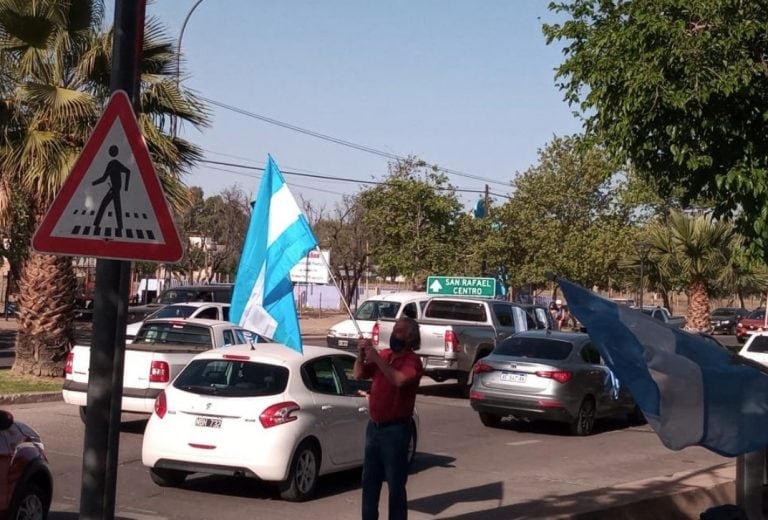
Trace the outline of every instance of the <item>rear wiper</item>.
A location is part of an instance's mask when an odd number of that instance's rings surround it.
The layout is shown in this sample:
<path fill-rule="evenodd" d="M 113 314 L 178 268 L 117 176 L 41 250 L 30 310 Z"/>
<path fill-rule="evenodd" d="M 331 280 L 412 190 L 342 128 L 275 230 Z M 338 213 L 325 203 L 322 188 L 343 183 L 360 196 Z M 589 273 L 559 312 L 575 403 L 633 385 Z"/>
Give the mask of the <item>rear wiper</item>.
<path fill-rule="evenodd" d="M 182 385 L 179 389 L 186 391 L 194 391 L 203 394 L 207 394 L 214 395 L 218 393 L 219 389 L 214 386 L 192 385 Z"/>

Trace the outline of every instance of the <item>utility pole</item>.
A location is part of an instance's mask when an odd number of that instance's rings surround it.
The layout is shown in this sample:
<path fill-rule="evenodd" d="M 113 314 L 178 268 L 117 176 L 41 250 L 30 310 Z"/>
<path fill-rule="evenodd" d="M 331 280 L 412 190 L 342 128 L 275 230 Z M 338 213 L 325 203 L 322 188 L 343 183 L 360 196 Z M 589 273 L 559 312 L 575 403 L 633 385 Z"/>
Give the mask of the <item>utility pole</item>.
<path fill-rule="evenodd" d="M 98 259 L 96 266 L 96 285 L 94 297 L 93 329 L 90 361 L 80 503 L 80 520 L 114 520 L 124 361 L 126 317 L 130 284 L 131 261 Z M 135 105 L 138 92 L 140 51 L 143 34 L 146 0 L 115 0 L 114 34 L 110 91 L 124 90 Z"/>

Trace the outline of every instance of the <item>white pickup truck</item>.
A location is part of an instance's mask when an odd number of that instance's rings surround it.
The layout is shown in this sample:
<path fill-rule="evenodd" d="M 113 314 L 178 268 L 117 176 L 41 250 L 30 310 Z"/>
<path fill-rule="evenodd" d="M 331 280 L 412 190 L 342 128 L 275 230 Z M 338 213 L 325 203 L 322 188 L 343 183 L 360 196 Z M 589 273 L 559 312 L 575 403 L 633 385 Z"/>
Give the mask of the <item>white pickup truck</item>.
<path fill-rule="evenodd" d="M 155 398 L 197 353 L 234 344 L 243 344 L 251 342 L 262 342 L 266 340 L 230 322 L 218 320 L 200 319 L 155 319 L 144 322 L 133 342 L 127 343 L 125 352 L 122 411 L 151 414 L 153 410 Z M 62 393 L 65 402 L 80 407 L 81 418 L 85 421 L 90 360 L 90 346 L 75 345 L 67 357 L 64 383 Z"/>
<path fill-rule="evenodd" d="M 467 297 L 467 298 L 435 296 L 428 300 L 418 321 L 421 335 L 421 348 L 415 353 L 422 358 L 425 374 L 438 382 L 453 378 L 457 379 L 463 393 L 468 395 L 468 390 L 472 383 L 472 370 L 476 361 L 491 353 L 497 343 L 518 332 L 541 327 L 525 308 L 506 301 Z M 385 327 L 383 321 L 374 329 L 373 344 L 381 348 L 386 347 L 392 327 Z"/>

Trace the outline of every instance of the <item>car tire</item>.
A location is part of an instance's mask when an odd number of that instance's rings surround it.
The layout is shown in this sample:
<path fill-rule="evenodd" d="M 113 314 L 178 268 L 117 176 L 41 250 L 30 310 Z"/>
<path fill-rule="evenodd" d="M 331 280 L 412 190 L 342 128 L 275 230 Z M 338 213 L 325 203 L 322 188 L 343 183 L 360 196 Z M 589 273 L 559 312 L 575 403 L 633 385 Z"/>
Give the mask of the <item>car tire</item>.
<path fill-rule="evenodd" d="M 479 412 L 479 417 L 481 421 L 484 426 L 494 428 L 499 426 L 502 418 L 498 415 L 486 412 Z"/>
<path fill-rule="evenodd" d="M 29 483 L 21 492 L 14 501 L 7 517 L 10 520 L 44 520 L 47 516 L 47 504 L 49 504 L 49 499 L 45 492 L 35 483 Z"/>
<path fill-rule="evenodd" d="M 163 487 L 178 487 L 184 482 L 188 474 L 189 473 L 183 471 L 164 468 L 151 468 L 149 469 L 151 480 L 157 485 Z"/>
<path fill-rule="evenodd" d="M 729 330 L 728 333 L 730 335 L 736 335 L 736 325 L 732 325 Z"/>
<path fill-rule="evenodd" d="M 83 424 L 86 424 L 86 421 L 87 407 L 83 406 L 80 406 L 78 412 L 79 410 L 79 416 Z"/>
<path fill-rule="evenodd" d="M 411 429 L 411 434 L 409 442 L 408 451 L 408 463 L 411 467 L 416 456 L 417 448 L 418 434 L 415 422 L 416 421 L 412 420 L 410 425 Z"/>
<path fill-rule="evenodd" d="M 316 491 L 319 477 L 320 458 L 319 451 L 315 444 L 305 440 L 297 448 L 291 463 L 288 480 L 283 483 L 280 490 L 280 496 L 285 500 L 296 502 L 302 502 L 311 498 Z"/>
<path fill-rule="evenodd" d="M 595 414 L 596 412 L 594 399 L 590 396 L 586 396 L 583 400 L 580 406 L 576 416 L 570 424 L 571 434 L 579 436 L 586 436 L 591 434 L 594 428 Z"/>

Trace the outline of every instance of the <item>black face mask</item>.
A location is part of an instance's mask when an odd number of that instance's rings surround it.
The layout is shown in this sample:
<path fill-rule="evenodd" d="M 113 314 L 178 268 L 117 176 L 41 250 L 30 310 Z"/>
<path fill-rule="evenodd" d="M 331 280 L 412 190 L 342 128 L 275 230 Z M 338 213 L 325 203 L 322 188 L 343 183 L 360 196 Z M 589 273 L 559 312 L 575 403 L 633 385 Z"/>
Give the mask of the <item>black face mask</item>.
<path fill-rule="evenodd" d="M 389 345 L 391 350 L 396 353 L 402 352 L 405 348 L 405 344 L 404 340 L 400 339 L 393 335 L 390 336 L 390 341 Z"/>

